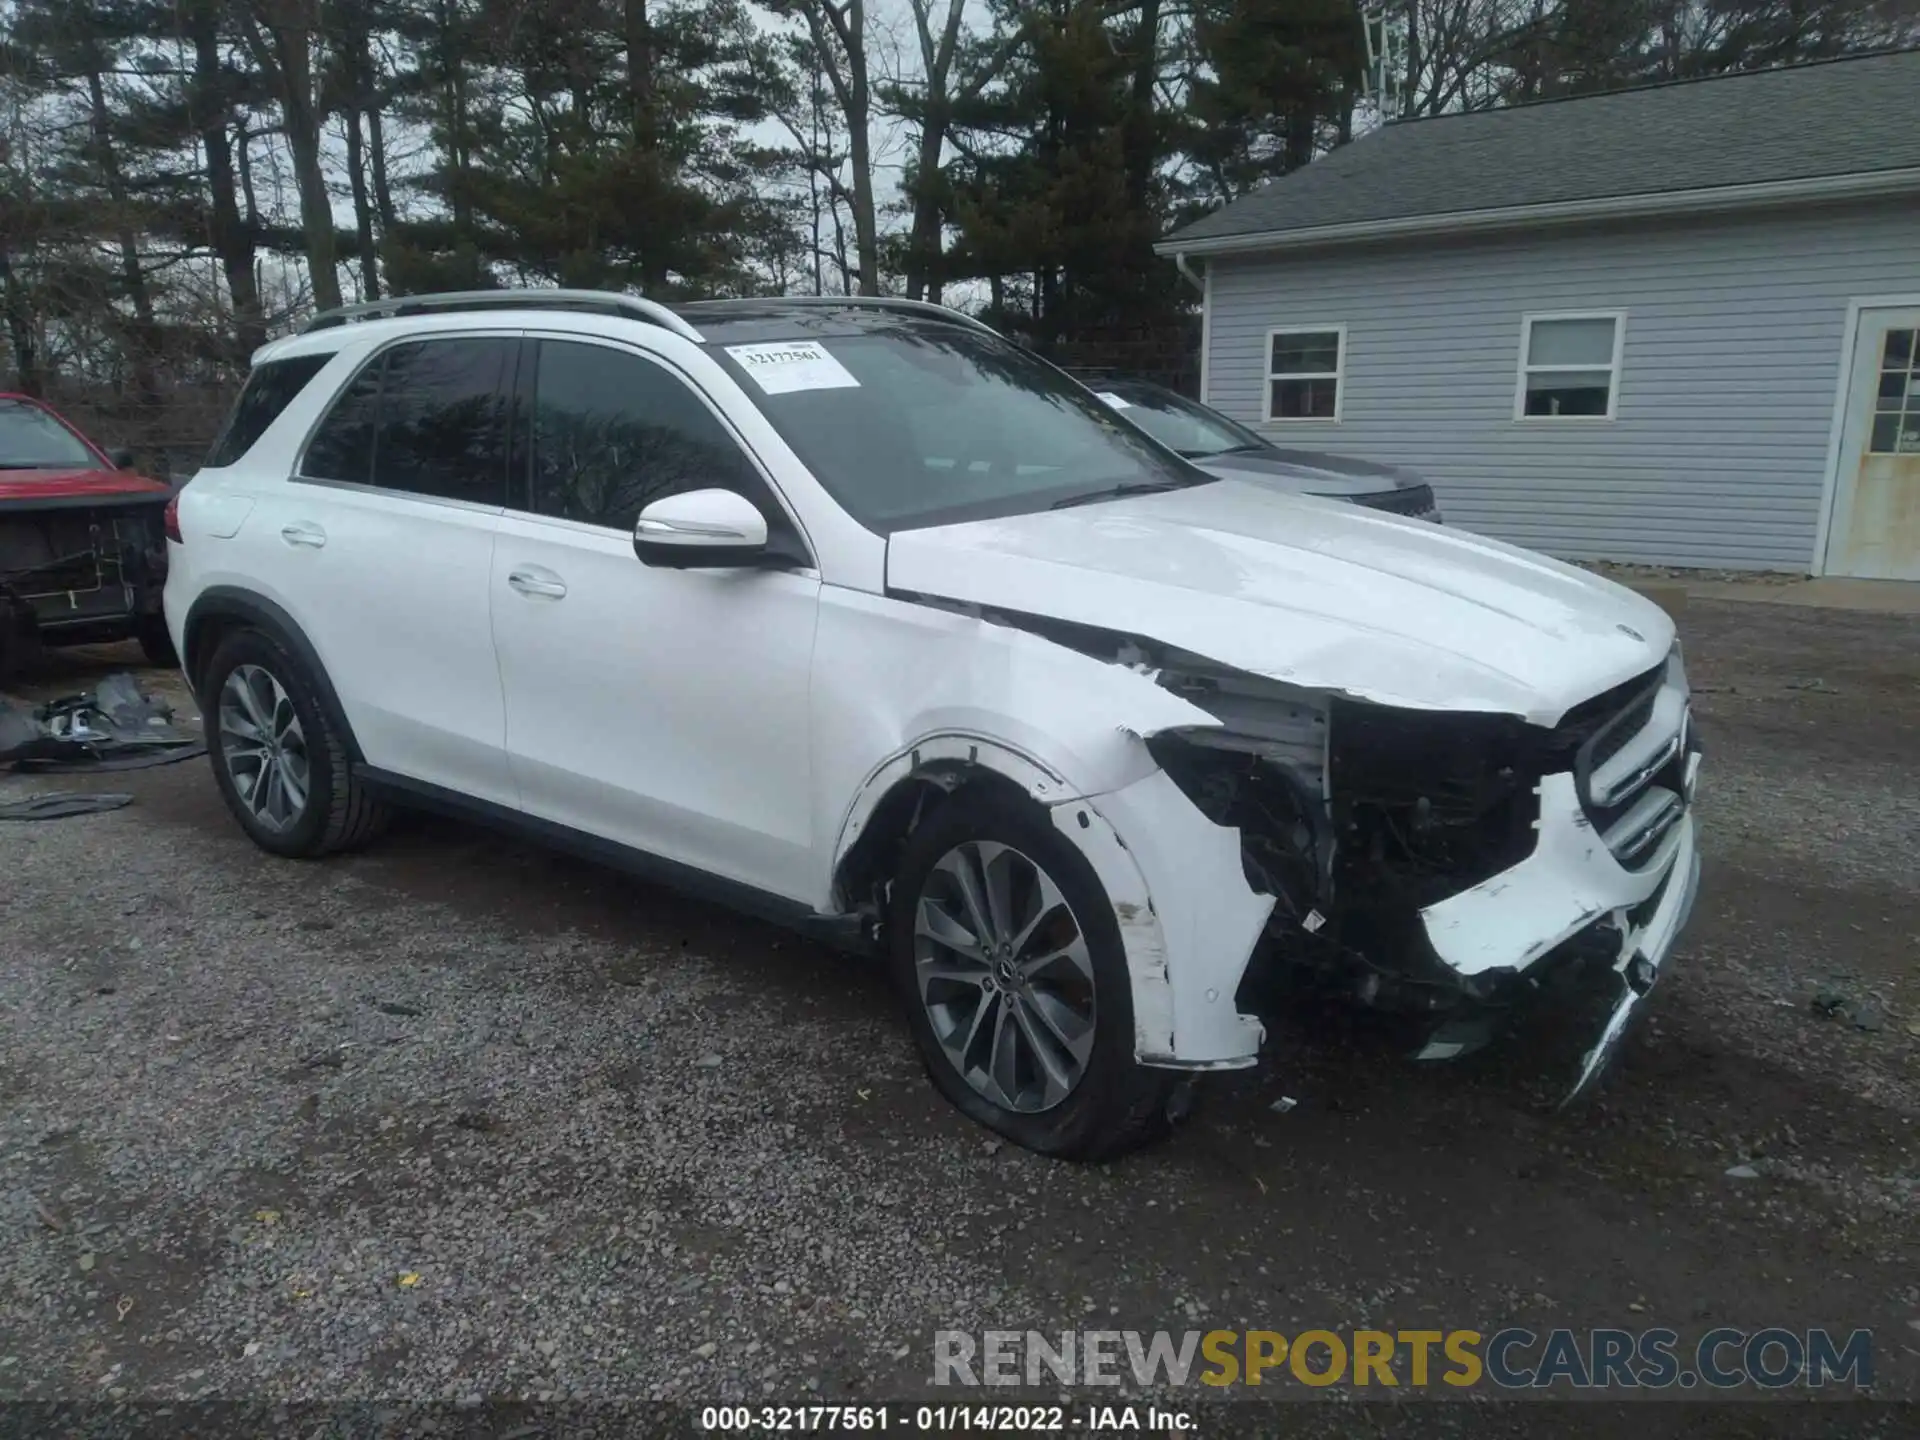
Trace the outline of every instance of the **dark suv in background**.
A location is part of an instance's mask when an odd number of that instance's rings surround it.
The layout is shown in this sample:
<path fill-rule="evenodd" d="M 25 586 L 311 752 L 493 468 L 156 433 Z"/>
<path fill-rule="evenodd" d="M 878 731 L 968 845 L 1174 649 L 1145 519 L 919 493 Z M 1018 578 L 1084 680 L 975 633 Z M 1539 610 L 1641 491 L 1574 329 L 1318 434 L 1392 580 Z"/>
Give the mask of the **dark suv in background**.
<path fill-rule="evenodd" d="M 1213 475 L 1270 486 L 1291 493 L 1346 499 L 1368 507 L 1440 522 L 1441 518 L 1430 484 L 1413 471 L 1347 456 L 1278 447 L 1251 429 L 1202 404 L 1151 381 L 1082 376 L 1082 381 L 1139 428 Z"/>

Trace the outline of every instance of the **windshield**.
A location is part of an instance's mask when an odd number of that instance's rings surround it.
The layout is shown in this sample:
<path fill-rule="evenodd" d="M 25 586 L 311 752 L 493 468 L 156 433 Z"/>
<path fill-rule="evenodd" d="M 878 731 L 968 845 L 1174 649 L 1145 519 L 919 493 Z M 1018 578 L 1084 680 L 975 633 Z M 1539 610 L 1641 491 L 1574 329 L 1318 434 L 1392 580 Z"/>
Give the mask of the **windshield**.
<path fill-rule="evenodd" d="M 1126 418 L 1170 448 L 1189 458 L 1202 458 L 1231 451 L 1268 448 L 1263 438 L 1212 410 L 1170 392 L 1148 391 L 1129 388 L 1125 393 L 1105 392 L 1123 403 L 1119 407 Z"/>
<path fill-rule="evenodd" d="M 103 467 L 98 457 L 68 428 L 44 409 L 21 401 L 0 399 L 0 469 L 73 468 L 99 469 Z"/>
<path fill-rule="evenodd" d="M 1203 484 L 1209 480 L 1118 421 L 1115 412 L 1043 362 L 999 338 L 955 327 L 891 325 L 847 336 L 713 347 L 783 437 L 848 514 L 877 533 L 1036 510 L 1115 493 Z"/>

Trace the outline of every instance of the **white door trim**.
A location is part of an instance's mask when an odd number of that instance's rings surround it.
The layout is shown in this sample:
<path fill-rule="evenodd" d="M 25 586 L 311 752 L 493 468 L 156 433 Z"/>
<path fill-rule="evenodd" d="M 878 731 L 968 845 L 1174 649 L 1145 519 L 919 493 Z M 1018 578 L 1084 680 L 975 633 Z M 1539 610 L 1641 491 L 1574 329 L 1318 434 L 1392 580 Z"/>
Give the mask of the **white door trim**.
<path fill-rule="evenodd" d="M 1834 506 L 1837 498 L 1841 454 L 1854 380 L 1854 363 L 1863 311 L 1877 309 L 1920 308 L 1920 294 L 1909 293 L 1902 295 L 1857 297 L 1851 300 L 1848 306 L 1826 457 L 1820 510 L 1809 574 L 1816 576 L 1826 574 Z"/>

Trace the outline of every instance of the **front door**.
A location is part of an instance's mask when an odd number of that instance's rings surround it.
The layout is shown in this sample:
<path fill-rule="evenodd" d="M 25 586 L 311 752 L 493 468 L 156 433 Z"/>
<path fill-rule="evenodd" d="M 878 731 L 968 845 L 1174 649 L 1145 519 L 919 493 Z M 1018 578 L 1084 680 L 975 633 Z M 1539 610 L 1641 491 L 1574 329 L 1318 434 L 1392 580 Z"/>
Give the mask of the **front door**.
<path fill-rule="evenodd" d="M 502 520 L 494 556 L 491 610 L 506 711 L 506 742 L 523 807 L 531 814 L 790 899 L 814 898 L 808 692 L 820 585 L 815 574 L 772 570 L 653 568 L 636 558 L 631 537 L 639 508 L 664 495 L 710 486 L 740 490 L 763 509 L 772 532 L 791 523 L 730 430 L 680 375 L 631 349 L 577 339 L 538 340 L 531 384 L 530 475 Z"/>
<path fill-rule="evenodd" d="M 1851 393 L 1847 401 L 1825 568 L 1827 573 L 1873 579 L 1920 581 L 1920 307 L 1863 310 L 1852 365 Z"/>

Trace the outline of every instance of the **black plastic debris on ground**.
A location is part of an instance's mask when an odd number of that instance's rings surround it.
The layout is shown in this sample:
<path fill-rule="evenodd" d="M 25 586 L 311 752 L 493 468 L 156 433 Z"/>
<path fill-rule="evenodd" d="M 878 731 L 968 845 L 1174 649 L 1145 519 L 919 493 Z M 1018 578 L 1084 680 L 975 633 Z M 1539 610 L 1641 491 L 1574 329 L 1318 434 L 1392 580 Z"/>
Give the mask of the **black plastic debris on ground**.
<path fill-rule="evenodd" d="M 142 690 L 133 675 L 118 673 L 104 677 L 92 693 L 68 696 L 33 708 L 0 696 L 0 764 L 20 773 L 98 772 L 140 768 L 179 761 L 204 753 L 205 745 L 199 737 L 174 725 L 173 710 L 162 700 Z"/>
<path fill-rule="evenodd" d="M 50 791 L 10 801 L 0 801 L 0 822 L 45 820 L 97 813 L 118 809 L 132 803 L 134 796 L 126 793 Z"/>

